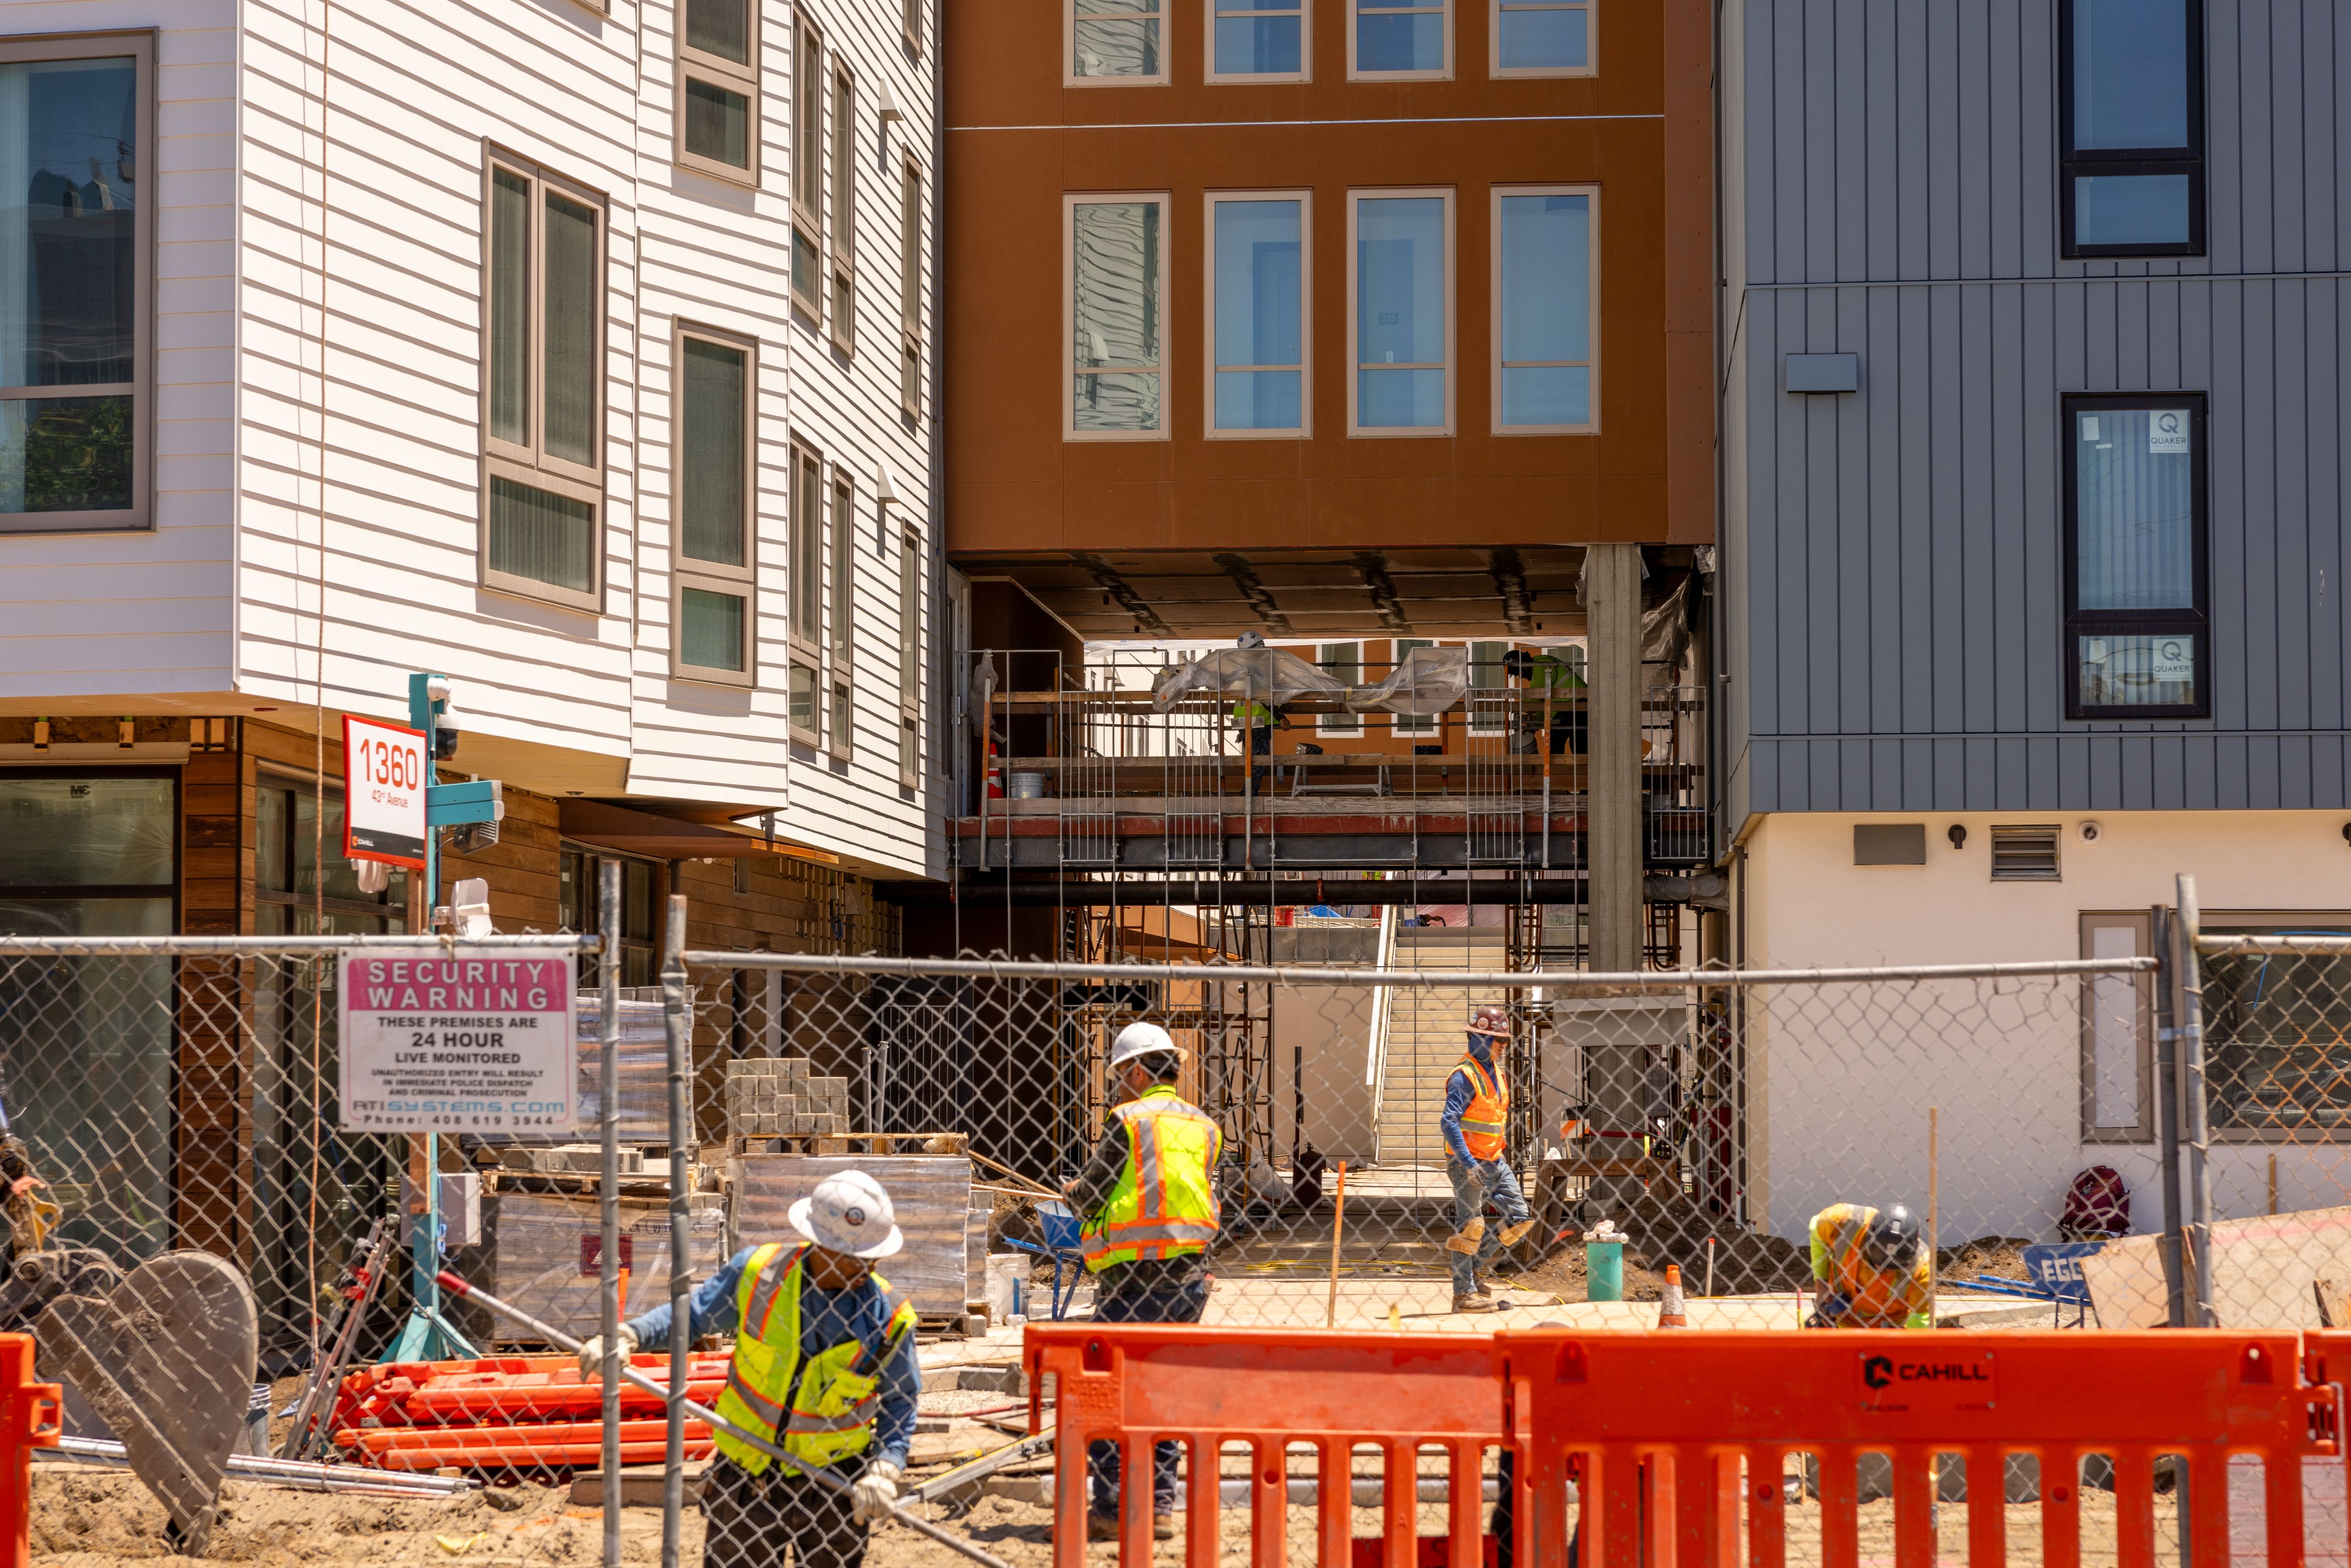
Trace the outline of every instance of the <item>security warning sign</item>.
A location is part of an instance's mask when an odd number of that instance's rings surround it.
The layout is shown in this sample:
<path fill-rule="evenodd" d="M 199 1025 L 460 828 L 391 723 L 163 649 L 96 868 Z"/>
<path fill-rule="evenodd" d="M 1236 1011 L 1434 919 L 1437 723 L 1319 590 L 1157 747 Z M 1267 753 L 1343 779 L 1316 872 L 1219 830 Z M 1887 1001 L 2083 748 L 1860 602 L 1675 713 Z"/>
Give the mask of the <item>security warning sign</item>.
<path fill-rule="evenodd" d="M 1856 1354 L 1856 1367 L 1860 1408 L 1868 1413 L 1948 1413 L 1992 1410 L 1997 1405 L 1996 1364 L 1992 1352 L 1959 1348 L 1938 1349 L 1867 1349 Z"/>
<path fill-rule="evenodd" d="M 356 1132 L 539 1133 L 570 1129 L 577 1120 L 578 1062 L 573 1026 L 573 954 L 562 949 L 474 948 L 422 944 L 412 951 L 377 948 L 342 955 L 339 1011 L 341 1052 L 340 1126 Z"/>

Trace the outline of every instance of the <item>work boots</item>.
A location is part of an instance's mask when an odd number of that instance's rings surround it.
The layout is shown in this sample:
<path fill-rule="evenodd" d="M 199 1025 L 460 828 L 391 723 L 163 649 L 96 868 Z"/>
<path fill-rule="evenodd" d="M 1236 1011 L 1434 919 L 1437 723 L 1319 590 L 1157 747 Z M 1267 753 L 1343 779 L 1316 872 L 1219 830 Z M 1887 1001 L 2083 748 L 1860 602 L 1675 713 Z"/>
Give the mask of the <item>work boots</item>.
<path fill-rule="evenodd" d="M 1489 1296 L 1455 1294 L 1452 1298 L 1451 1311 L 1455 1313 L 1490 1313 L 1497 1310 L 1495 1301 Z"/>
<path fill-rule="evenodd" d="M 1485 1235 L 1486 1222 L 1482 1216 L 1471 1219 L 1466 1227 L 1447 1239 L 1444 1245 L 1447 1250 L 1467 1254 L 1476 1253 Z"/>
<path fill-rule="evenodd" d="M 1115 1516 L 1089 1512 L 1087 1523 L 1087 1540 L 1092 1542 L 1116 1542 L 1120 1537 L 1120 1521 Z M 1175 1538 L 1176 1531 L 1173 1513 L 1154 1513 L 1153 1518 L 1153 1538 L 1158 1541 L 1167 1541 Z"/>

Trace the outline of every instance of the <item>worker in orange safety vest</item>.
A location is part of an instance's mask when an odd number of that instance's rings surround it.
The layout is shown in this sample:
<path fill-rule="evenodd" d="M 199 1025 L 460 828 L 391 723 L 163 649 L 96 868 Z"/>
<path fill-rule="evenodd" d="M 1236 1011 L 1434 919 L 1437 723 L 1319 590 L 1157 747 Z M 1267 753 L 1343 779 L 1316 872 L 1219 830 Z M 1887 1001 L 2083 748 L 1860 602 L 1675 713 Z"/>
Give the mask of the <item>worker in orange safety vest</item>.
<path fill-rule="evenodd" d="M 1500 1248 L 1517 1244 L 1533 1226 L 1531 1212 L 1506 1156 L 1510 1091 L 1505 1059 L 1510 1040 L 1507 1013 L 1498 1006 L 1478 1008 L 1468 1027 L 1467 1051 L 1448 1078 L 1440 1129 L 1447 1150 L 1447 1172 L 1456 1197 L 1456 1232 L 1445 1243 L 1453 1282 L 1452 1312 L 1480 1312 L 1495 1311 L 1493 1294 L 1482 1279 Z M 1489 1231 L 1483 1212 L 1489 1203 L 1499 1209 L 1503 1222 L 1499 1231 Z"/>
<path fill-rule="evenodd" d="M 1810 1253 L 1814 1302 L 1806 1327 L 1924 1328 L 1932 1327 L 1932 1272 L 1917 1220 L 1901 1205 L 1880 1208 L 1836 1202 L 1813 1216 L 1810 1227 Z"/>

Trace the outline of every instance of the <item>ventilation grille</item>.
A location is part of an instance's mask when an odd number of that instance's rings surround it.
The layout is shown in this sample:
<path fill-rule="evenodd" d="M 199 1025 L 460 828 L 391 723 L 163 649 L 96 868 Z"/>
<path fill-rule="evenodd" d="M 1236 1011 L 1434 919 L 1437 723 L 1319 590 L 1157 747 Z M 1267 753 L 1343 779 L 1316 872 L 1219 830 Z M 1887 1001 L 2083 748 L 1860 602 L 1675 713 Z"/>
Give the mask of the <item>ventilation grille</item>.
<path fill-rule="evenodd" d="M 2057 882 L 2062 880 L 2059 853 L 2060 827 L 2053 825 L 1996 825 L 1991 828 L 1991 881 Z"/>

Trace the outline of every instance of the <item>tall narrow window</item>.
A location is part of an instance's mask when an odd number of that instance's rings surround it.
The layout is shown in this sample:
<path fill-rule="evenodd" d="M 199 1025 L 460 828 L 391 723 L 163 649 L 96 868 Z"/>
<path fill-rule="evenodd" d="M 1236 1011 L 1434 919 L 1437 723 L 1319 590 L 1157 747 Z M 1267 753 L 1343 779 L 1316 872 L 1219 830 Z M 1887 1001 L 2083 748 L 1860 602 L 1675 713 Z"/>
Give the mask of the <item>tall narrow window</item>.
<path fill-rule="evenodd" d="M 1437 719 L 1433 716 L 1397 713 L 1391 716 L 1391 733 L 1401 736 L 1416 736 L 1435 734 L 1438 729 Z M 1427 639 L 1397 639 L 1392 643 L 1393 668 L 1401 669 L 1411 653 L 1417 649 L 1436 646 L 1435 642 Z"/>
<path fill-rule="evenodd" d="M 832 290 L 832 334 L 836 344 L 846 350 L 854 344 L 855 193 L 857 159 L 853 77 L 842 70 L 834 77 L 832 129 L 834 150 L 831 235 Z"/>
<path fill-rule="evenodd" d="M 2204 716 L 2210 712 L 2204 396 L 2173 393 L 2129 396 L 2082 396 L 2064 399 L 2068 713 L 2074 717 Z"/>
<path fill-rule="evenodd" d="M 1167 79 L 1162 47 L 1162 31 L 1165 0 L 1067 0 L 1067 85 L 1117 85 L 1164 84 Z"/>
<path fill-rule="evenodd" d="M 758 9 L 751 0 L 683 0 L 678 50 L 676 114 L 676 157 L 681 164 L 731 181 L 757 184 L 758 176 L 759 78 L 758 43 Z"/>
<path fill-rule="evenodd" d="M 811 24 L 802 19 L 797 33 L 793 85 L 792 209 L 793 224 L 790 285 L 795 303 L 812 319 L 821 319 L 824 300 L 823 215 L 823 137 L 825 96 L 821 37 Z"/>
<path fill-rule="evenodd" d="M 1065 223 L 1070 374 L 1065 434 L 1073 438 L 1152 438 L 1165 434 L 1161 405 L 1166 199 L 1165 194 L 1070 197 Z"/>
<path fill-rule="evenodd" d="M 899 583 L 899 676 L 898 686 L 901 785 L 912 789 L 920 783 L 920 705 L 922 684 L 923 628 L 922 623 L 924 571 L 920 534 L 909 529 L 901 540 Z"/>
<path fill-rule="evenodd" d="M 1468 729 L 1473 733 L 1500 733 L 1505 727 L 1512 702 L 1505 661 L 1510 645 L 1507 642 L 1479 641 L 1469 643 Z"/>
<path fill-rule="evenodd" d="M 843 470 L 839 468 L 831 497 L 830 554 L 831 608 L 830 612 L 830 746 L 835 756 L 849 757 L 853 747 L 853 638 L 856 574 L 854 492 Z"/>
<path fill-rule="evenodd" d="M 822 461 L 813 451 L 796 445 L 793 450 L 793 482 L 790 526 L 790 580 L 789 586 L 790 664 L 788 710 L 792 737 L 810 746 L 820 744 L 824 607 L 823 560 L 826 528 Z"/>
<path fill-rule="evenodd" d="M 753 532 L 752 401 L 756 355 L 747 340 L 686 328 L 676 337 L 673 476 L 675 512 L 674 571 L 678 584 L 673 659 L 674 673 L 697 679 L 745 685 L 756 682 L 752 612 L 756 574 Z"/>
<path fill-rule="evenodd" d="M 1362 684 L 1362 643 L 1355 642 L 1320 644 L 1317 651 L 1317 665 L 1327 675 L 1351 687 Z M 1316 716 L 1316 733 L 1323 735 L 1360 736 L 1364 727 L 1360 714 L 1343 710 Z"/>
<path fill-rule="evenodd" d="M 1507 434 L 1586 432 L 1595 425 L 1593 266 L 1595 193 L 1588 189 L 1497 189 L 1494 193 L 1493 384 L 1494 429 Z"/>
<path fill-rule="evenodd" d="M 151 523 L 150 383 L 153 195 L 149 105 L 153 99 L 152 45 L 146 36 L 0 44 L 0 532 L 145 528 Z"/>
<path fill-rule="evenodd" d="M 2075 257 L 2202 255 L 2205 247 L 2202 0 L 2059 0 L 2060 173 L 2064 255 Z"/>
<path fill-rule="evenodd" d="M 1310 403 L 1307 304 L 1309 195 L 1299 193 L 1208 197 L 1209 341 L 1208 429 L 1214 435 L 1288 436 L 1306 434 Z"/>
<path fill-rule="evenodd" d="M 488 170 L 486 277 L 484 409 L 486 498 L 481 571 L 485 584 L 591 609 L 600 608 L 597 537 L 602 497 L 600 409 L 603 244 L 601 199 L 528 164 L 499 159 Z"/>
<path fill-rule="evenodd" d="M 1207 24 L 1208 79 L 1212 81 L 1299 81 L 1308 79 L 1311 51 L 1306 0 L 1209 0 L 1204 9 Z"/>
<path fill-rule="evenodd" d="M 1449 430 L 1451 415 L 1451 193 L 1351 193 L 1350 350 L 1354 371 L 1350 389 L 1351 425 L 1356 434 L 1444 434 Z"/>
<path fill-rule="evenodd" d="M 910 158 L 903 166 L 901 199 L 901 283 L 902 287 L 900 390 L 902 412 L 909 418 L 919 418 L 922 402 L 922 365 L 923 213 L 921 172 Z"/>
<path fill-rule="evenodd" d="M 1353 22 L 1349 44 L 1351 78 L 1443 78 L 1451 75 L 1450 0 L 1351 0 Z"/>
<path fill-rule="evenodd" d="M 1589 74 L 1593 70 L 1592 0 L 1490 0 L 1493 7 L 1489 26 L 1491 75 L 1503 78 Z"/>
<path fill-rule="evenodd" d="M 924 0 L 903 0 L 901 19 L 903 42 L 908 50 L 918 53 L 922 47 L 924 19 Z"/>

